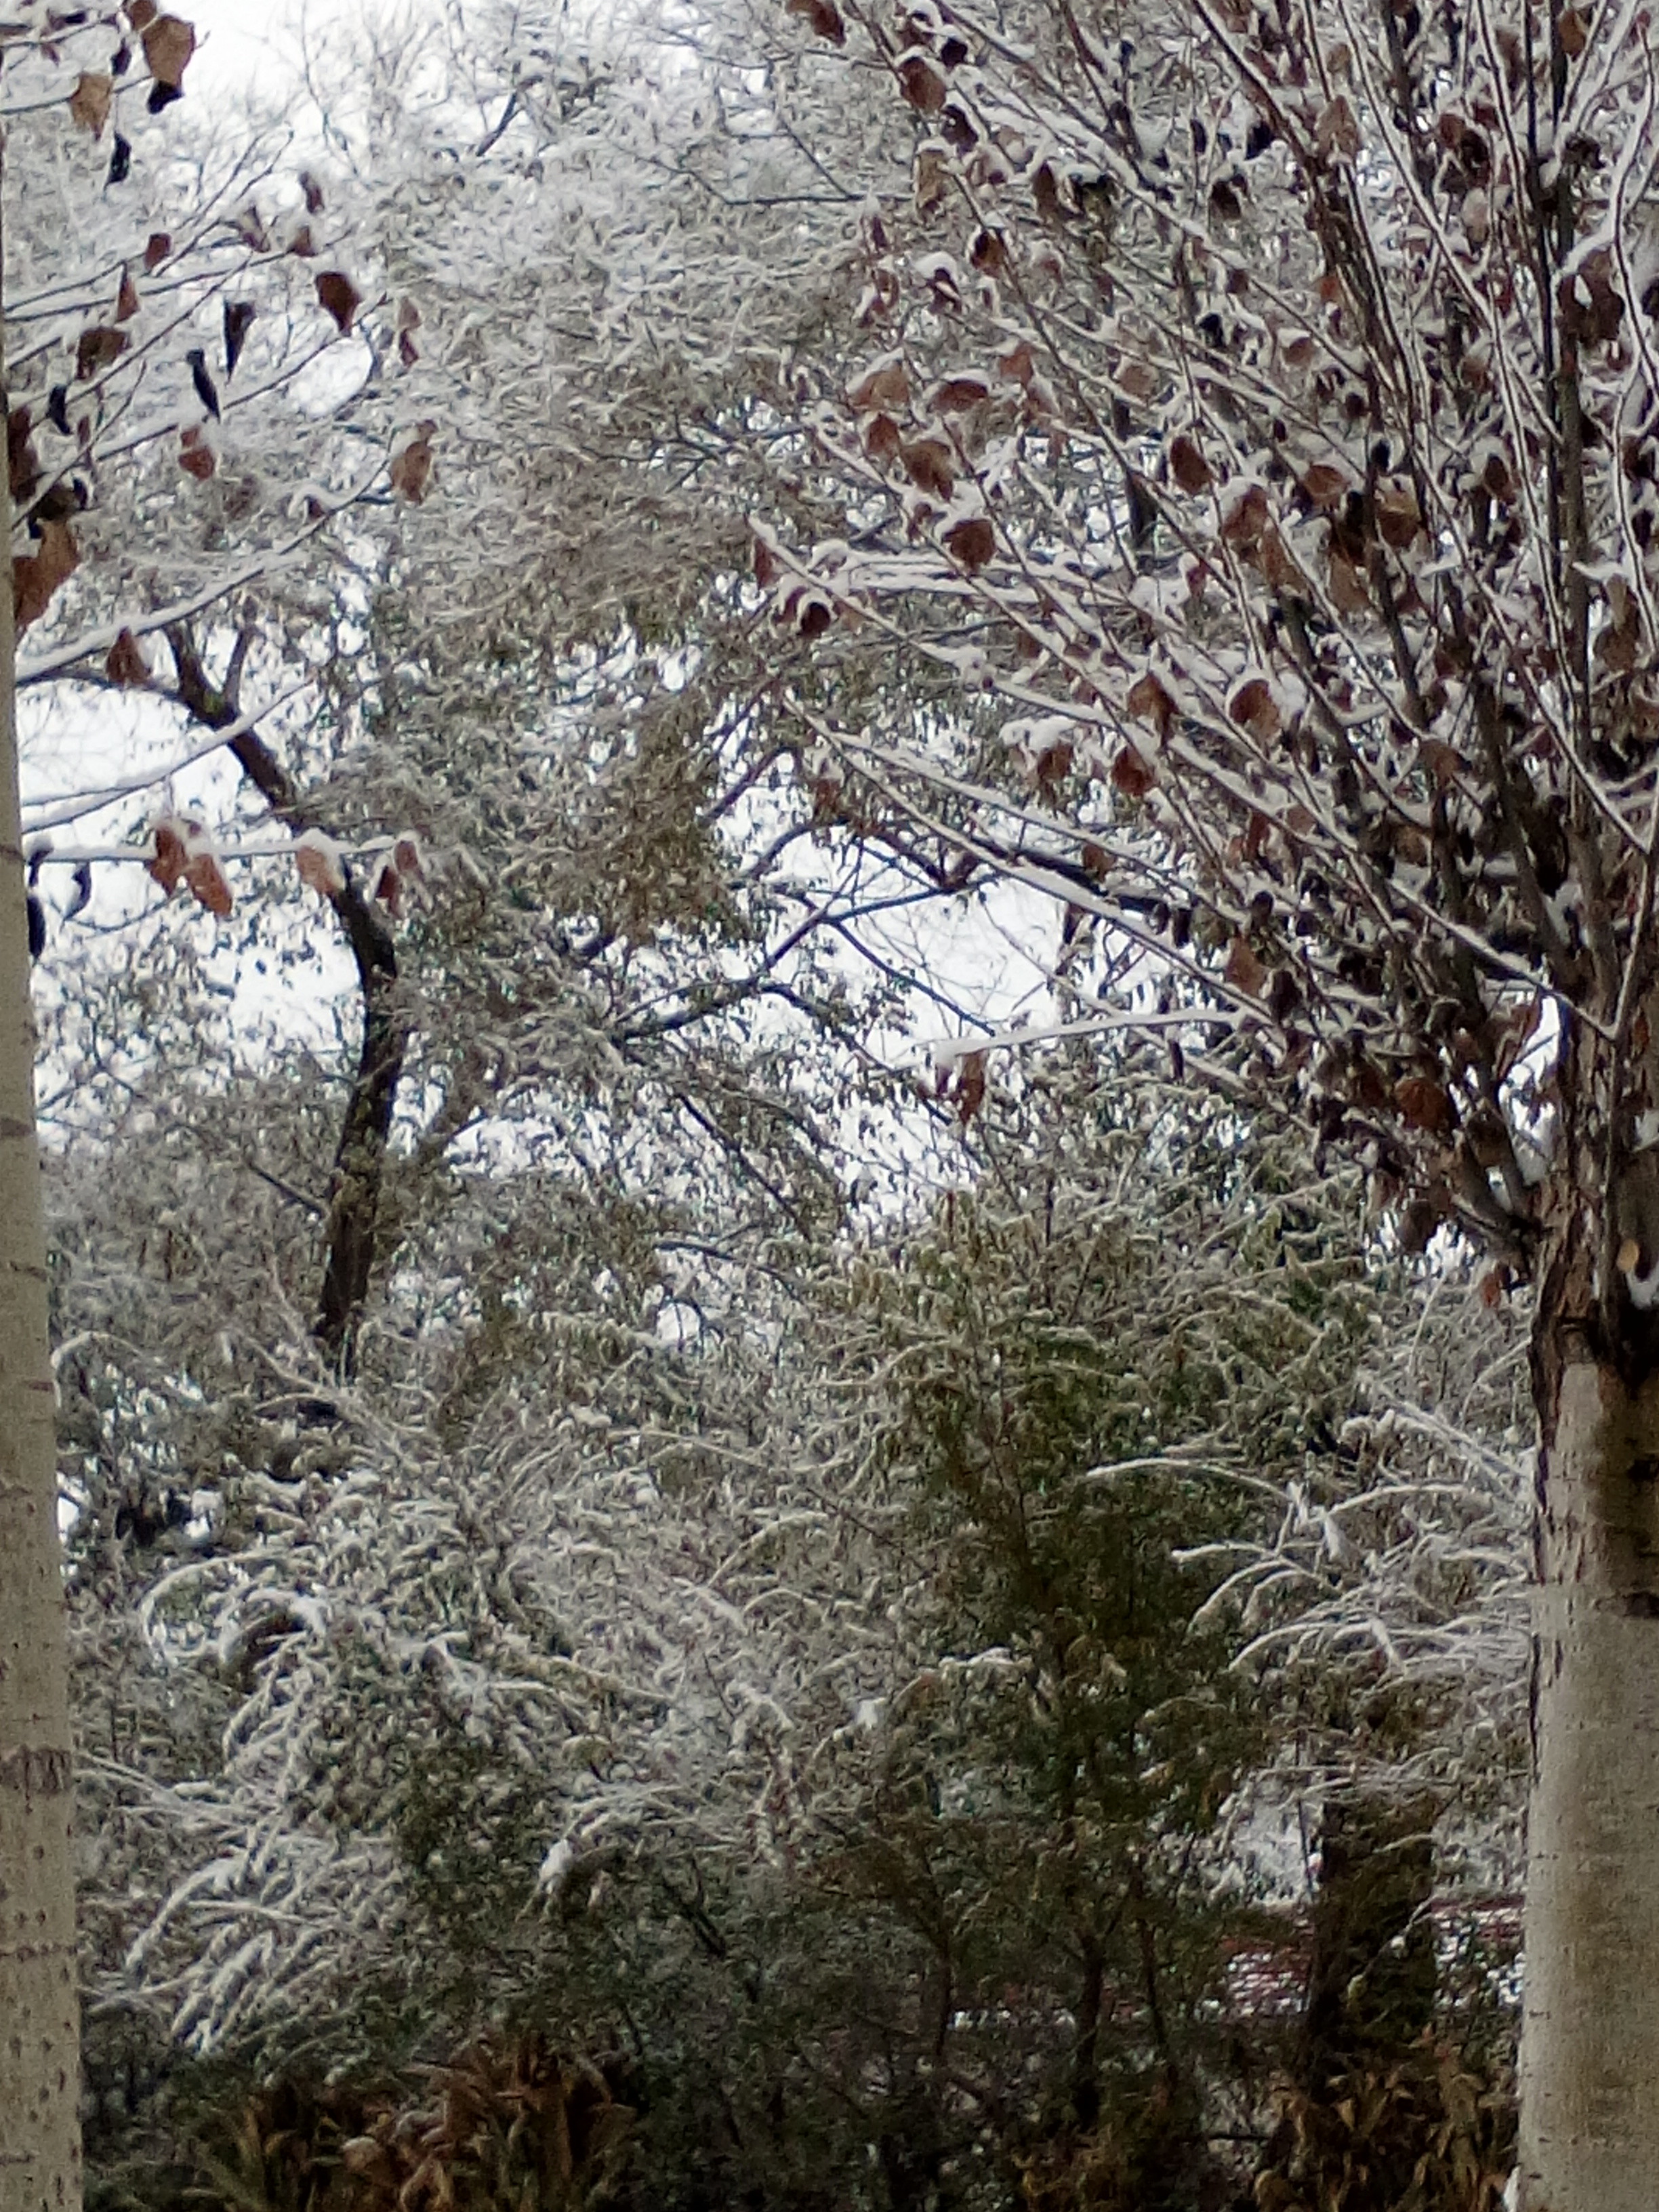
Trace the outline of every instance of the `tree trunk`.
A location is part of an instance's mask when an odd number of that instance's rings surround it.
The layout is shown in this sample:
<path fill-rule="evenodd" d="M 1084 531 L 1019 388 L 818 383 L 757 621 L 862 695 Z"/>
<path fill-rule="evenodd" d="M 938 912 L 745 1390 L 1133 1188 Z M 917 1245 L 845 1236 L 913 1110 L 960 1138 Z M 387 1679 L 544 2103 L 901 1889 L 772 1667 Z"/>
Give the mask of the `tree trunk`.
<path fill-rule="evenodd" d="M 1532 1717 L 1534 1771 L 1528 1824 L 1519 2154 L 1523 2212 L 1649 2212 L 1659 2190 L 1659 1378 L 1630 1380 L 1595 1357 L 1593 1331 L 1568 1326 L 1559 1330 L 1559 1356 L 1537 1358 L 1540 1428 Z M 1540 1345 L 1551 1321 L 1540 1311 Z"/>
<path fill-rule="evenodd" d="M 10 592 L 0 592 L 0 2212 L 74 2212 L 80 2201 L 78 2016 L 71 1843 L 70 1742 L 64 1609 L 58 1530 L 52 1383 L 49 1353 L 43 1204 L 33 1109 L 33 1054 L 14 714 L 15 638 Z M 0 509 L 9 538 L 9 501 L 0 482 Z"/>

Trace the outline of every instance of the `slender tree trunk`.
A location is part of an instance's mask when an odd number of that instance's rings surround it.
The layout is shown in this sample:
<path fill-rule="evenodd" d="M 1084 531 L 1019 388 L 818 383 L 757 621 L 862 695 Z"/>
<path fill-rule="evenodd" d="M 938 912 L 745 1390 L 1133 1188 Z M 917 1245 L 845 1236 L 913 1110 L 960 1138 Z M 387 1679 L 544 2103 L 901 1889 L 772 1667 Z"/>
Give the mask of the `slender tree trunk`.
<path fill-rule="evenodd" d="M 1524 2212 L 1650 2212 L 1659 2197 L 1659 1372 L 1633 1382 L 1596 1357 L 1590 1331 L 1562 1330 L 1559 1357 L 1538 1360 L 1541 1427 L 1533 1700 L 1534 1776 L 1529 1816 L 1525 1923 L 1520 2162 Z"/>
<path fill-rule="evenodd" d="M 15 639 L 10 589 L 0 590 L 0 2212 L 74 2212 L 80 2202 L 78 2008 L 71 1841 L 70 1741 L 64 1608 L 59 1553 L 42 1194 L 33 1109 L 33 1053 L 14 714 Z M 9 539 L 10 501 L 0 478 L 0 509 Z"/>

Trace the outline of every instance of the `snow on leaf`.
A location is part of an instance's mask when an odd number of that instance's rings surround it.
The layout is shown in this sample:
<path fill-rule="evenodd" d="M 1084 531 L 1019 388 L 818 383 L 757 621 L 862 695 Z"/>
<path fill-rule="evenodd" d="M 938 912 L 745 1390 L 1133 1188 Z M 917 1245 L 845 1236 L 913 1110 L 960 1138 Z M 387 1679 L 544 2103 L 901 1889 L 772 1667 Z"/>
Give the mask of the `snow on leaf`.
<path fill-rule="evenodd" d="M 848 402 L 856 410 L 908 408 L 910 395 L 908 380 L 901 358 L 894 354 L 872 363 L 848 389 Z"/>
<path fill-rule="evenodd" d="M 302 881 L 325 898 L 331 898 L 344 891 L 348 878 L 339 845 L 324 831 L 313 828 L 306 831 L 295 840 L 293 849 L 297 870 Z"/>
<path fill-rule="evenodd" d="M 936 114 L 944 107 L 948 92 L 948 82 L 941 68 L 930 56 L 913 50 L 899 61 L 896 71 L 903 94 L 910 106 L 922 114 Z"/>

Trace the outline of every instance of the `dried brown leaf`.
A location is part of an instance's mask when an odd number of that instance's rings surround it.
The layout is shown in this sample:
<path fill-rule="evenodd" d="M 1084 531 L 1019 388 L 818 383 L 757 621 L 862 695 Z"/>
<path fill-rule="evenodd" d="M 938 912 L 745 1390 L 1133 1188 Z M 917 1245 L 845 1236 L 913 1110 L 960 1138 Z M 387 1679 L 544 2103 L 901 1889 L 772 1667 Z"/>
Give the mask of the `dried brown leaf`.
<path fill-rule="evenodd" d="M 184 71 L 194 51 L 196 43 L 194 29 L 188 22 L 173 15 L 160 15 L 149 21 L 142 31 L 142 41 L 150 73 L 159 84 L 175 91 L 180 87 Z"/>
<path fill-rule="evenodd" d="M 944 107 L 948 92 L 948 82 L 942 70 L 930 56 L 913 50 L 898 62 L 896 72 L 904 97 L 913 108 L 924 114 L 936 114 Z"/>
<path fill-rule="evenodd" d="M 860 411 L 873 409 L 903 409 L 908 406 L 910 393 L 908 377 L 902 362 L 890 358 L 872 365 L 848 391 L 848 404 Z"/>
<path fill-rule="evenodd" d="M 111 681 L 121 688 L 140 688 L 150 683 L 151 672 L 137 640 L 131 628 L 123 627 L 106 659 L 106 672 Z"/>
<path fill-rule="evenodd" d="M 1394 1103 L 1409 1127 L 1443 1138 L 1451 1135 L 1456 1126 L 1455 1112 L 1451 1098 L 1441 1084 L 1430 1077 L 1403 1077 L 1394 1087 Z"/>
<path fill-rule="evenodd" d="M 89 131 L 96 142 L 100 137 L 110 115 L 113 89 L 113 77 L 107 73 L 82 71 L 78 77 L 68 102 L 71 119 L 80 127 Z"/>
<path fill-rule="evenodd" d="M 955 487 L 954 456 L 950 447 L 939 439 L 921 438 L 901 446 L 899 458 L 905 471 L 918 489 L 933 497 L 948 501 Z"/>
<path fill-rule="evenodd" d="M 1235 989 L 1251 996 L 1259 996 L 1267 978 L 1267 969 L 1245 936 L 1239 933 L 1231 941 L 1224 969 L 1224 979 Z"/>
<path fill-rule="evenodd" d="M 217 465 L 216 454 L 202 426 L 191 425 L 185 428 L 181 433 L 179 463 L 182 469 L 198 481 L 205 482 L 214 476 Z"/>
<path fill-rule="evenodd" d="M 1175 701 L 1159 678 L 1150 671 L 1137 679 L 1127 693 L 1126 703 L 1129 713 L 1155 726 L 1160 740 L 1168 739 L 1175 710 Z"/>
<path fill-rule="evenodd" d="M 295 841 L 293 849 L 297 870 L 301 880 L 324 897 L 332 897 L 344 891 L 347 880 L 343 860 L 337 844 L 321 830 L 310 829 Z"/>
<path fill-rule="evenodd" d="M 1183 433 L 1174 439 L 1169 451 L 1169 471 L 1181 490 L 1191 495 L 1196 495 L 1208 488 L 1213 480 L 1212 471 L 1195 441 Z"/>
<path fill-rule="evenodd" d="M 1138 799 L 1145 797 L 1155 786 L 1158 779 L 1152 767 L 1133 744 L 1126 742 L 1115 757 L 1110 770 L 1110 780 L 1116 789 L 1127 797 Z"/>
<path fill-rule="evenodd" d="M 67 522 L 50 520 L 40 524 L 41 537 L 34 554 L 14 559 L 14 613 L 16 628 L 20 633 L 45 614 L 55 592 L 78 566 L 78 548 Z"/>
<path fill-rule="evenodd" d="M 1279 736 L 1282 729 L 1282 716 L 1267 679 L 1255 677 L 1239 687 L 1228 703 L 1231 719 L 1250 732 L 1259 742 L 1267 743 Z"/>
<path fill-rule="evenodd" d="M 817 34 L 839 46 L 844 44 L 846 36 L 845 22 L 833 0 L 786 0 L 787 12 L 805 18 Z"/>
<path fill-rule="evenodd" d="M 317 297 L 321 307 L 333 319 L 343 335 L 349 335 L 362 296 L 345 274 L 337 270 L 320 272 L 315 280 Z"/>
<path fill-rule="evenodd" d="M 432 432 L 436 423 L 423 421 L 409 441 L 392 456 L 389 473 L 392 490 L 410 503 L 420 503 L 425 496 L 433 463 Z"/>
<path fill-rule="evenodd" d="M 32 415 L 28 406 L 21 404 L 10 410 L 7 422 L 9 488 L 14 506 L 26 504 L 32 496 L 40 478 L 40 466 L 32 435 Z"/>
<path fill-rule="evenodd" d="M 76 380 L 84 382 L 116 361 L 127 350 L 129 341 L 126 332 L 112 325 L 98 325 L 83 330 L 77 341 L 75 374 Z"/>
<path fill-rule="evenodd" d="M 945 532 L 944 542 L 953 558 L 970 572 L 982 568 L 991 559 L 996 548 L 994 526 L 987 517 L 965 518 Z"/>

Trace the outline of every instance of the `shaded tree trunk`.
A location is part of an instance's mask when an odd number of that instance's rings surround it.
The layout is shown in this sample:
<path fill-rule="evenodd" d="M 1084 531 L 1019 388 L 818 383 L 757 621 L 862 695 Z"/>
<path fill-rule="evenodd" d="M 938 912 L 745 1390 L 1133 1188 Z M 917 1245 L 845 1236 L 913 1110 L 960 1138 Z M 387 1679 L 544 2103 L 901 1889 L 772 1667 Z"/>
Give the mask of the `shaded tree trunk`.
<path fill-rule="evenodd" d="M 1386 2066 L 1413 2048 L 1434 2022 L 1437 1970 L 1432 1932 L 1423 1915 L 1433 1893 L 1432 1809 L 1423 1803 L 1401 1804 L 1373 1795 L 1356 1794 L 1327 1802 L 1321 1822 L 1321 1872 L 1314 1910 L 1312 1954 L 1303 2023 L 1300 2073 L 1309 2092 L 1315 2095 L 1358 2066 Z"/>
<path fill-rule="evenodd" d="M 15 726 L 15 635 L 10 589 L 0 593 L 0 1524 L 5 1534 L 0 1550 L 0 2212 L 75 2212 L 80 2203 L 78 2000 L 71 1843 L 72 1796 L 66 1633 L 57 1518 L 56 1460 L 42 1190 L 33 1105 L 34 1058 Z M 9 542 L 10 499 L 0 485 L 0 507 Z"/>
<path fill-rule="evenodd" d="M 1632 1382 L 1594 1355 L 1588 1333 L 1569 1332 L 1559 1361 L 1540 1362 L 1546 1392 L 1539 1468 L 1538 1560 L 1532 1711 L 1535 1776 L 1529 1812 L 1524 1929 L 1520 2163 L 1526 2212 L 1643 2212 L 1653 2203 L 1659 2165 L 1659 1374 Z"/>

